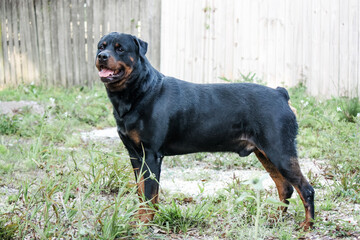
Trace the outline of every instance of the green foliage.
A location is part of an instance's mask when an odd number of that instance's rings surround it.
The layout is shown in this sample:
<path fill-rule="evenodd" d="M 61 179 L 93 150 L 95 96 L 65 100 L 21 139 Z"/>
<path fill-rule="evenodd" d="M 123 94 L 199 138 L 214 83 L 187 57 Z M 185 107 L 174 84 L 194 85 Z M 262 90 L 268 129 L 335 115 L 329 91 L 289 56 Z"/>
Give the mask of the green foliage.
<path fill-rule="evenodd" d="M 12 223 L 8 223 L 8 222 L 5 218 L 1 218 L 0 221 L 0 239 L 4 240 L 8 240 L 15 239 L 15 234 L 17 229 L 17 225 Z"/>
<path fill-rule="evenodd" d="M 169 233 L 177 233 L 181 232 L 185 233 L 191 228 L 205 227 L 207 221 L 213 214 L 213 206 L 205 202 L 199 204 L 193 205 L 189 205 L 182 207 L 173 200 L 170 205 L 164 205 L 160 204 L 158 213 L 155 218 L 154 222 Z"/>
<path fill-rule="evenodd" d="M 360 103 L 359 98 L 354 98 L 350 99 L 346 98 L 344 98 L 340 100 L 340 105 L 343 106 L 338 108 L 338 112 L 340 113 L 340 119 L 346 121 L 355 123 L 356 122 L 356 118 L 360 116 Z"/>
<path fill-rule="evenodd" d="M 5 114 L 0 114 L 0 134 L 3 135 L 11 135 L 15 134 L 19 131 L 20 127 L 19 128 L 20 123 L 19 123 L 20 121 L 17 115 L 13 116 L 3 115 Z"/>
<path fill-rule="evenodd" d="M 133 174 L 126 150 L 121 144 L 109 144 L 101 141 L 91 142 L 82 142 L 79 132 L 109 126 L 115 126 L 109 102 L 103 87 L 62 89 L 56 88 L 49 89 L 32 85 L 25 85 L 0 91 L 0 101 L 21 100 L 37 101 L 45 110 L 44 115 L 34 114 L 27 108 L 11 116 L 0 115 L 0 201 L 0 239 L 21 239 L 25 238 L 54 239 L 144 239 L 178 238 L 251 239 L 257 238 L 292 239 L 306 238 L 304 234 L 296 229 L 304 218 L 303 203 L 295 192 L 290 202 L 288 213 L 282 221 L 274 221 L 272 217 L 280 212 L 276 209 L 282 204 L 278 200 L 276 189 L 266 190 L 261 187 L 262 179 L 244 182 L 235 178 L 225 189 L 206 197 L 207 189 L 199 183 L 201 194 L 189 197 L 183 192 L 181 200 L 172 201 L 177 194 L 160 194 L 161 200 L 154 221 L 146 226 L 139 223 L 137 227 L 131 226 L 137 220 L 134 216 L 140 205 L 136 193 Z M 360 163 L 360 118 L 358 114 L 358 100 L 341 98 L 320 100 L 307 95 L 305 86 L 300 85 L 289 90 L 292 105 L 297 109 L 299 127 L 298 146 L 300 157 L 317 160 L 324 176 L 314 171 L 305 172 L 310 182 L 316 189 L 316 228 L 313 233 L 316 239 L 323 236 L 355 238 L 360 236 L 360 229 L 350 221 L 340 221 L 342 213 L 351 214 L 344 206 L 349 206 L 356 222 L 360 211 L 352 207 L 354 203 L 360 204 Z M 242 159 L 233 154 L 211 153 L 198 153 L 164 159 L 165 167 L 193 168 L 194 164 L 221 171 L 244 169 L 264 169 L 254 155 Z M 190 172 L 182 176 L 185 181 L 210 180 L 215 177 L 205 172 L 194 174 Z M 239 81 L 261 83 L 253 73 L 241 76 Z"/>

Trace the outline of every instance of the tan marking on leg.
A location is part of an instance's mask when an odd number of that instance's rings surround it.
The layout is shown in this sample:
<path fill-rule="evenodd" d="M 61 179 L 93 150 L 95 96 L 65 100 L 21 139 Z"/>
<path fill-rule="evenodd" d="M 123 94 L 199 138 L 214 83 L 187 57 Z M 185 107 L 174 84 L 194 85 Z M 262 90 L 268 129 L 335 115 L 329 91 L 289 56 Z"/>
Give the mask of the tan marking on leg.
<path fill-rule="evenodd" d="M 288 194 L 285 190 L 292 186 L 282 175 L 272 162 L 269 160 L 265 153 L 261 150 L 258 149 L 254 151 L 254 152 L 259 160 L 260 161 L 275 183 L 276 187 L 277 188 L 280 201 L 284 202 L 284 203 L 288 204 L 289 202 L 286 200 L 288 196 L 286 195 Z M 282 206 L 278 209 L 284 212 L 286 212 L 288 207 L 284 207 Z"/>

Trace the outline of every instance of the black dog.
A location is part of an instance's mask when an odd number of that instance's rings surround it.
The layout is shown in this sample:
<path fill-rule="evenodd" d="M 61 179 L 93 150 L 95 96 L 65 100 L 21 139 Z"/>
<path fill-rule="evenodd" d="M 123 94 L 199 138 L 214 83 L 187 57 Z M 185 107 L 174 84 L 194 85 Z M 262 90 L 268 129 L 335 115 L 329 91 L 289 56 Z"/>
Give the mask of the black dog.
<path fill-rule="evenodd" d="M 288 203 L 287 199 L 291 197 L 294 187 L 300 195 L 305 208 L 306 218 L 302 225 L 306 229 L 312 226 L 312 219 L 314 219 L 314 190 L 302 174 L 298 163 L 296 145 L 297 124 L 295 115 L 288 104 L 289 96 L 285 89 L 279 87 L 275 89 L 259 85 L 247 83 L 231 84 L 195 84 L 165 76 L 153 68 L 145 56 L 147 49 L 147 43 L 131 35 L 113 32 L 103 37 L 98 44 L 98 50 L 96 56 L 96 63 L 101 81 L 105 84 L 109 99 L 113 104 L 118 133 L 129 153 L 131 161 L 138 183 L 138 193 L 153 203 L 157 203 L 162 159 L 165 156 L 198 152 L 235 152 L 242 156 L 246 156 L 254 152 L 274 181 L 281 201 Z M 149 210 L 139 209 L 140 220 L 146 222 L 152 220 L 154 212 Z"/>

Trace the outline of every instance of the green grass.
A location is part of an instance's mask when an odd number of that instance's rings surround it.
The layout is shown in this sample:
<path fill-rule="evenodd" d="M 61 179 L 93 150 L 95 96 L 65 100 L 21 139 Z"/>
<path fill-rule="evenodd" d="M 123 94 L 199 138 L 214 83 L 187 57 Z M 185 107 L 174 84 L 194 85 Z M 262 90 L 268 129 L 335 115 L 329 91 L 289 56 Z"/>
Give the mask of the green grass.
<path fill-rule="evenodd" d="M 79 132 L 116 125 L 112 116 L 112 109 L 103 87 L 62 89 L 58 88 L 47 88 L 31 85 L 25 85 L 0 91 L 0 101 L 32 100 L 43 106 L 45 111 L 44 115 L 34 114 L 28 108 L 11 116 L 0 114 L 0 239 L 20 239 L 27 238 L 50 239 L 170 239 L 175 237 L 186 239 L 211 238 L 216 239 L 263 239 L 297 239 L 307 237 L 307 233 L 297 230 L 298 224 L 304 220 L 304 209 L 300 199 L 295 192 L 288 211 L 278 222 L 271 218 L 278 213 L 277 193 L 273 190 L 266 190 L 260 187 L 259 182 L 243 182 L 236 179 L 216 194 L 192 196 L 181 195 L 181 200 L 174 194 L 162 194 L 155 219 L 148 226 L 136 222 L 135 213 L 141 204 L 137 198 L 134 179 L 129 159 L 122 144 L 109 144 L 99 141 L 82 142 Z M 298 145 L 300 158 L 309 158 L 318 161 L 324 176 L 319 176 L 311 172 L 306 174 L 316 191 L 316 227 L 310 235 L 320 239 L 324 237 L 351 239 L 360 236 L 360 229 L 353 221 L 359 221 L 360 210 L 355 204 L 360 204 L 360 119 L 358 99 L 334 98 L 327 100 L 321 100 L 308 96 L 303 85 L 289 90 L 292 104 L 297 109 L 299 126 Z M 199 153 L 188 155 L 171 157 L 164 159 L 164 167 L 192 168 L 195 164 L 216 170 L 263 169 L 255 156 L 241 158 L 233 154 L 220 154 Z M 183 175 L 184 180 L 210 179 L 214 177 L 205 173 Z M 253 74 L 245 75 L 241 81 L 260 82 Z M 353 216 L 353 220 L 344 220 L 348 215 Z"/>

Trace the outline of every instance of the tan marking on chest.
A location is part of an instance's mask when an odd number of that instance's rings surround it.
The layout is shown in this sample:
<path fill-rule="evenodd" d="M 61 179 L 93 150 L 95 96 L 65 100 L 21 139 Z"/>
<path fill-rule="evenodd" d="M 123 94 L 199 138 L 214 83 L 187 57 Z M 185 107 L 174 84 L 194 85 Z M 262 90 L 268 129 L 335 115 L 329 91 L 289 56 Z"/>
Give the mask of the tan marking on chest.
<path fill-rule="evenodd" d="M 134 130 L 129 131 L 127 135 L 128 135 L 128 136 L 136 145 L 140 145 L 141 141 L 139 132 L 138 131 L 134 129 Z"/>

